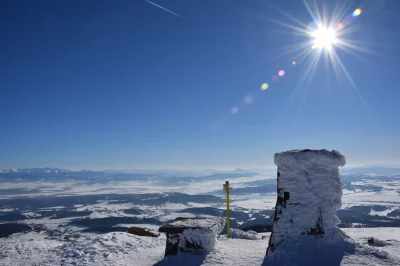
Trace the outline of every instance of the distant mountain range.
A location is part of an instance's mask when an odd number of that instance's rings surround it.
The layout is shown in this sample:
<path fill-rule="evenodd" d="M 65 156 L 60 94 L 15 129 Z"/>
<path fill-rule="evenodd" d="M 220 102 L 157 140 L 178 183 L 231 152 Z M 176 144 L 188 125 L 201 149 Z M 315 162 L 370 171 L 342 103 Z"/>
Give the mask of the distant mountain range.
<path fill-rule="evenodd" d="M 396 174 L 400 173 L 400 166 L 384 166 L 374 165 L 372 166 L 366 166 L 350 168 L 344 168 L 340 169 L 340 173 L 343 174 L 368 174 L 389 175 Z"/>
<path fill-rule="evenodd" d="M 209 170 L 203 171 L 190 171 L 168 170 L 122 170 L 124 171 L 114 170 L 95 171 L 87 170 L 74 171 L 58 168 L 24 168 L 0 170 L 0 181 L 29 181 L 52 180 L 56 181 L 65 180 L 74 180 L 78 179 L 91 180 L 95 182 L 102 180 L 104 181 L 109 180 L 119 181 L 136 180 L 143 180 L 148 179 L 152 180 L 163 179 L 164 181 L 170 179 L 174 181 L 201 178 L 204 180 L 213 180 L 236 177 L 245 177 L 257 175 L 258 173 L 254 171 L 240 169 L 236 169 L 232 171 L 213 171 Z"/>
<path fill-rule="evenodd" d="M 270 174 L 275 175 L 276 169 L 242 169 L 238 168 L 234 170 L 214 170 L 210 169 L 190 171 L 186 170 L 151 169 L 150 170 L 142 169 L 118 170 L 109 169 L 101 171 L 84 170 L 76 171 L 67 170 L 67 169 L 44 167 L 46 168 L 24 168 L 0 170 L 0 181 L 9 180 L 25 181 L 40 180 L 52 180 L 69 179 L 102 180 L 140 180 L 149 179 L 154 180 L 161 179 L 166 180 L 170 179 L 174 181 L 201 178 L 205 180 L 220 180 L 225 178 L 240 177 L 247 177 L 262 174 Z M 385 175 L 387 176 L 396 174 L 400 174 L 400 167 L 390 166 L 362 166 L 364 167 L 344 168 L 340 168 L 341 175 Z"/>
<path fill-rule="evenodd" d="M 64 169 L 56 168 L 19 168 L 17 169 L 8 169 L 0 170 L 0 173 L 65 173 L 70 172 L 72 171 Z"/>

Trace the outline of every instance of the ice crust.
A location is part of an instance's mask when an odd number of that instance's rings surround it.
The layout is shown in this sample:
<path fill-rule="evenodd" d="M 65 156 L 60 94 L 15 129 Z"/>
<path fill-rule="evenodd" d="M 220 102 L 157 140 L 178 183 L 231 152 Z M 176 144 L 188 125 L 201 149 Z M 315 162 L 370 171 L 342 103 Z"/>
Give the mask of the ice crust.
<path fill-rule="evenodd" d="M 223 219 L 217 218 L 208 217 L 205 219 L 189 219 L 174 221 L 169 223 L 169 225 L 175 227 L 200 228 L 209 228 L 215 231 L 223 230 L 221 229 L 225 226 L 225 222 Z"/>
<path fill-rule="evenodd" d="M 167 225 L 176 228 L 183 228 L 182 233 L 179 233 L 179 245 L 178 247 L 180 251 L 186 251 L 196 250 L 200 249 L 206 251 L 211 251 L 214 247 L 217 241 L 217 236 L 223 229 L 225 225 L 225 219 L 207 217 L 202 219 L 186 219 L 182 220 L 174 221 Z"/>
<path fill-rule="evenodd" d="M 211 251 L 214 247 L 217 241 L 217 232 L 213 230 L 208 228 L 207 229 L 201 228 L 203 229 L 185 229 L 180 235 L 179 249 L 180 248 L 190 250 L 190 248 L 187 248 L 187 243 L 185 242 L 189 242 L 192 245 L 196 245 L 202 247 L 204 251 Z"/>
<path fill-rule="evenodd" d="M 278 202 L 282 203 L 277 205 L 277 216 L 274 223 L 270 244 L 272 243 L 276 246 L 285 239 L 309 234 L 312 229 L 319 228 L 319 232 L 334 229 L 338 222 L 335 214 L 337 209 L 341 208 L 342 186 L 339 175 L 339 166 L 344 166 L 346 162 L 345 157 L 337 151 L 324 150 L 295 150 L 287 151 L 275 154 L 274 159 L 275 163 L 278 167 Z"/>

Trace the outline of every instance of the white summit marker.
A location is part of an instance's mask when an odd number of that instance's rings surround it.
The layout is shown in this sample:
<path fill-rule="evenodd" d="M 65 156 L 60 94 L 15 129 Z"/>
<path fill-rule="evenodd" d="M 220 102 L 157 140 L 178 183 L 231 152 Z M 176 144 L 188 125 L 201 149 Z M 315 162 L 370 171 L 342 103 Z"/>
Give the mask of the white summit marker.
<path fill-rule="evenodd" d="M 293 150 L 274 154 L 274 162 L 278 166 L 277 181 L 277 201 L 275 211 L 273 229 L 270 238 L 267 253 L 276 251 L 281 243 L 292 238 L 312 236 L 318 236 L 323 237 L 326 233 L 336 229 L 336 225 L 338 220 L 335 214 L 337 209 L 341 208 L 342 186 L 339 175 L 339 166 L 344 166 L 346 162 L 344 156 L 337 151 L 319 150 L 307 150 Z"/>

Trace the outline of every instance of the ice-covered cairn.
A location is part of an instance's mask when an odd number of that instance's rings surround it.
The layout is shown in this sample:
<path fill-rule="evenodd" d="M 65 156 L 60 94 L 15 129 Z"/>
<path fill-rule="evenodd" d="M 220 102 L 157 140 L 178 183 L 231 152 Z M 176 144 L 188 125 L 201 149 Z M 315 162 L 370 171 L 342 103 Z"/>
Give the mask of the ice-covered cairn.
<path fill-rule="evenodd" d="M 175 255 L 179 252 L 186 252 L 202 250 L 204 251 L 208 251 L 212 250 L 216 242 L 218 234 L 223 230 L 225 223 L 224 219 L 208 217 L 200 218 L 183 218 L 179 217 L 172 221 L 160 227 L 159 232 L 167 233 L 167 237 L 165 253 L 165 257 L 171 255 Z"/>
<path fill-rule="evenodd" d="M 319 150 L 293 150 L 274 154 L 274 162 L 278 166 L 277 179 L 277 199 L 275 211 L 273 227 L 268 246 L 267 254 L 274 252 L 282 242 L 301 236 L 317 235 L 323 237 L 325 233 L 336 228 L 338 220 L 335 214 L 337 209 L 341 208 L 342 186 L 339 175 L 339 166 L 344 166 L 346 162 L 344 156 L 337 151 Z"/>

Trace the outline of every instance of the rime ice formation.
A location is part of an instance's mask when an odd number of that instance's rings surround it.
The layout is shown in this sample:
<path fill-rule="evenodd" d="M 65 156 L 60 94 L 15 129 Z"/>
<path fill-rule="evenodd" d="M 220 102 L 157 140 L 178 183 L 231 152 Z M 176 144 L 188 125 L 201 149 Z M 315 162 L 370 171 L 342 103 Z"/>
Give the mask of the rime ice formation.
<path fill-rule="evenodd" d="M 335 228 L 338 220 L 335 214 L 337 209 L 341 208 L 342 186 L 339 175 L 339 166 L 345 166 L 345 157 L 337 151 L 319 150 L 293 150 L 274 154 L 274 162 L 278 166 L 277 181 L 277 200 L 274 219 L 273 229 L 270 238 L 267 252 L 273 252 L 283 242 L 291 238 L 307 235 L 317 235 L 321 236 Z"/>
<path fill-rule="evenodd" d="M 167 234 L 165 256 L 175 255 L 179 252 L 183 252 L 199 250 L 203 250 L 208 251 L 212 250 L 217 240 L 217 235 L 221 232 L 225 225 L 225 220 L 223 219 L 207 217 L 208 218 L 179 218 L 159 228 L 159 232 L 163 232 Z"/>
<path fill-rule="evenodd" d="M 246 232 L 239 229 L 236 229 L 230 228 L 230 238 L 235 239 L 242 239 L 253 240 L 257 240 L 261 239 L 261 237 L 257 232 L 249 230 L 250 231 L 246 231 Z"/>

